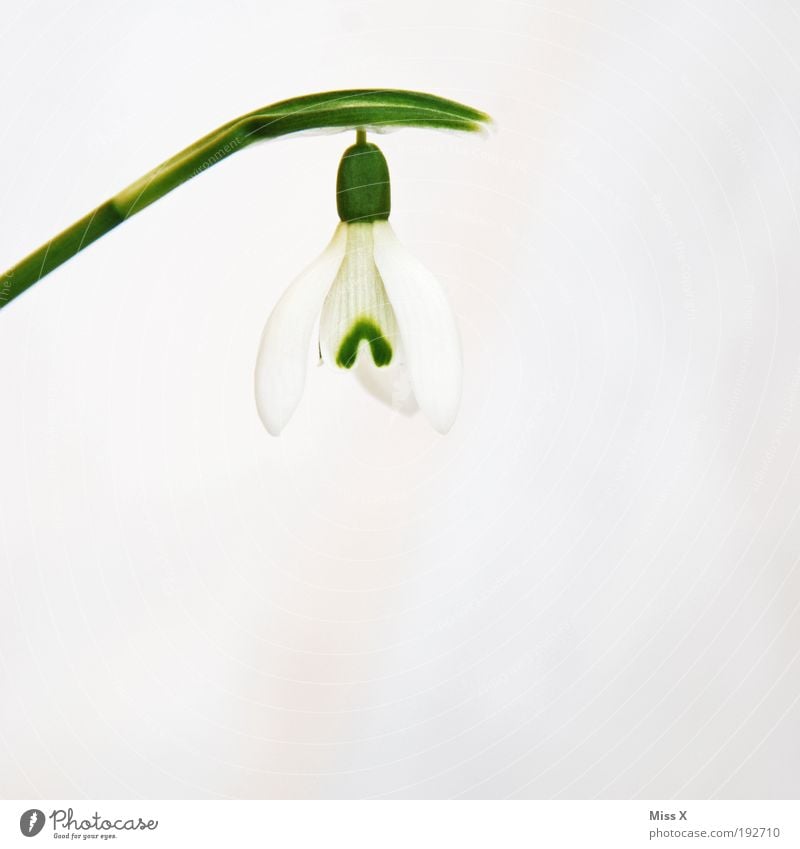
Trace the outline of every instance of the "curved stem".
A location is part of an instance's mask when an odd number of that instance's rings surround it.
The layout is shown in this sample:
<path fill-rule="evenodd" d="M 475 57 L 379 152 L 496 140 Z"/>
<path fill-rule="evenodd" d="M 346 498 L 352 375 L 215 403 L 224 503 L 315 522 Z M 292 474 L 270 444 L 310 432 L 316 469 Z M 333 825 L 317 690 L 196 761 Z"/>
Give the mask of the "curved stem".
<path fill-rule="evenodd" d="M 476 131 L 481 129 L 491 120 L 485 113 L 459 103 L 425 93 L 397 90 L 361 89 L 308 95 L 266 106 L 226 123 L 158 166 L 76 222 L 4 273 L 0 279 L 0 309 L 50 272 L 106 233 L 180 185 L 253 142 L 311 129 L 357 129 L 357 139 L 369 129 L 378 130 L 401 127 L 414 127 Z"/>

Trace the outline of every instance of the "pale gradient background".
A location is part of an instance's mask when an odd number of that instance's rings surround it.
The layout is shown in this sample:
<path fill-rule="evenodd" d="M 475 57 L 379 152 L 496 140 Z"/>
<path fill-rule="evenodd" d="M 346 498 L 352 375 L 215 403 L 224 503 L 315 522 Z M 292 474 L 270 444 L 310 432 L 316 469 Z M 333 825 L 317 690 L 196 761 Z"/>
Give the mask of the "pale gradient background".
<path fill-rule="evenodd" d="M 15 797 L 794 797 L 800 793 L 800 463 L 800 12 L 787 0 L 640 2 L 182 2 L 103 3 L 20 2 L 4 14 L 0 34 L 0 267 L 4 268 L 101 200 L 216 125 L 263 103 L 331 87 L 388 86 L 428 90 L 488 109 L 498 126 L 489 139 L 407 130 L 382 142 L 393 173 L 394 229 L 447 286 L 464 334 L 465 380 L 461 416 L 447 438 L 374 402 L 346 375 L 315 369 L 296 417 L 279 440 L 264 433 L 252 397 L 252 368 L 263 323 L 284 286 L 326 243 L 336 222 L 333 183 L 345 135 L 290 139 L 251 148 L 206 173 L 105 238 L 0 314 L 0 795 Z"/>

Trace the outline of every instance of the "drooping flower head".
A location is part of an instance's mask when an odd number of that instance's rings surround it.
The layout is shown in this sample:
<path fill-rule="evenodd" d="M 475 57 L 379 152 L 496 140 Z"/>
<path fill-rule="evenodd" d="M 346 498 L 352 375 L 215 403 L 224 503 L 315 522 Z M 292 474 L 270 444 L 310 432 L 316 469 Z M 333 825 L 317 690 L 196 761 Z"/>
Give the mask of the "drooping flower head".
<path fill-rule="evenodd" d="M 373 369 L 383 369 L 393 363 L 405 367 L 416 402 L 436 430 L 446 434 L 455 419 L 461 395 L 461 355 L 458 329 L 446 296 L 438 281 L 399 242 L 388 221 L 391 208 L 390 178 L 386 160 L 377 146 L 367 142 L 364 133 L 359 131 L 356 144 L 344 151 L 337 177 L 337 206 L 340 222 L 327 248 L 289 287 L 277 303 L 265 327 L 257 360 L 255 379 L 257 405 L 262 422 L 272 435 L 279 434 L 301 401 L 315 326 L 319 318 L 317 351 L 325 364 L 345 370 L 366 363 Z"/>

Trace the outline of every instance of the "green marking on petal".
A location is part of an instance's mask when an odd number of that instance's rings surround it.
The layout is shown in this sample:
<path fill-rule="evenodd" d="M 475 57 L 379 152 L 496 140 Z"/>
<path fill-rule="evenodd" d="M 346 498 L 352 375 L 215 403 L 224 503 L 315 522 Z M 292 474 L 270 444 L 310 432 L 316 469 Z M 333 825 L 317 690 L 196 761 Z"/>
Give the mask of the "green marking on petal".
<path fill-rule="evenodd" d="M 366 340 L 369 344 L 375 366 L 382 367 L 388 365 L 391 361 L 393 353 L 392 348 L 380 329 L 374 322 L 368 319 L 358 319 L 342 341 L 336 356 L 336 362 L 338 366 L 349 369 L 355 364 L 359 347 L 362 340 Z"/>

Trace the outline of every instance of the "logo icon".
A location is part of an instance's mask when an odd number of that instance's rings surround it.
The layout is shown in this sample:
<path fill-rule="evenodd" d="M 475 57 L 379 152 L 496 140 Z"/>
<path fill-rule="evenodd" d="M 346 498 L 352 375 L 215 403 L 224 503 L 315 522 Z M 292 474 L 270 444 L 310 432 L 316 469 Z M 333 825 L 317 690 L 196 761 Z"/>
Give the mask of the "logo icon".
<path fill-rule="evenodd" d="M 43 829 L 45 822 L 45 815 L 41 810 L 33 808 L 26 811 L 20 816 L 20 830 L 23 835 L 30 837 L 37 835 Z"/>

